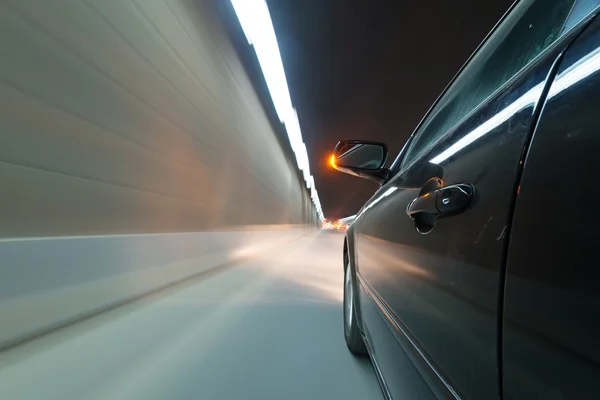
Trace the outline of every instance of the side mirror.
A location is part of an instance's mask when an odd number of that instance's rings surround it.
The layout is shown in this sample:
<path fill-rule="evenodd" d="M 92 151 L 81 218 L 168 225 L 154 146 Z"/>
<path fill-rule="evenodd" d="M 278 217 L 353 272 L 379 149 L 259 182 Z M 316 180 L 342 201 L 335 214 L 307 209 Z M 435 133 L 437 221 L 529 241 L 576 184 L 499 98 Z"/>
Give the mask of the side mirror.
<path fill-rule="evenodd" d="M 388 153 L 387 147 L 384 143 L 368 141 L 352 140 L 342 140 L 336 145 L 330 163 L 333 168 L 340 171 L 348 174 L 373 180 L 381 184 L 387 180 L 388 175 L 388 171 L 384 166 Z"/>

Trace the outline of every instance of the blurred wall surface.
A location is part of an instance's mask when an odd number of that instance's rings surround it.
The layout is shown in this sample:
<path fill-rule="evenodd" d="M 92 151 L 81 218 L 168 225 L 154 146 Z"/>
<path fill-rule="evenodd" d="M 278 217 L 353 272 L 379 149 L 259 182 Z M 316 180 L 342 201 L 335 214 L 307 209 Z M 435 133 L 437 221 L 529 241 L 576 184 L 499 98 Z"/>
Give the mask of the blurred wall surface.
<path fill-rule="evenodd" d="M 0 346 L 205 270 L 274 244 L 305 234 L 309 223 L 317 222 L 310 200 L 293 162 L 285 152 L 210 0 L 7 0 L 0 2 L 0 304 Z"/>

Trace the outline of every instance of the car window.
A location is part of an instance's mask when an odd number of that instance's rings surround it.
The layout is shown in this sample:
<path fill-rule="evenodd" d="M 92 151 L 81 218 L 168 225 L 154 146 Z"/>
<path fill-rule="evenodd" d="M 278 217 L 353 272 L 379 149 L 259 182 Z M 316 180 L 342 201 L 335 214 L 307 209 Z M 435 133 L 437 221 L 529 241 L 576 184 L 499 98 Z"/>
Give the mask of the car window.
<path fill-rule="evenodd" d="M 600 4 L 600 0 L 578 0 L 572 9 L 564 25 L 563 30 L 565 32 L 572 28 L 585 18 L 597 8 Z"/>
<path fill-rule="evenodd" d="M 437 140 L 466 117 L 538 55 L 552 44 L 561 34 L 564 22 L 568 17 L 575 0 L 562 0 L 546 1 L 524 0 L 519 3 L 462 71 L 417 131 L 401 163 L 401 168 L 409 165 Z"/>

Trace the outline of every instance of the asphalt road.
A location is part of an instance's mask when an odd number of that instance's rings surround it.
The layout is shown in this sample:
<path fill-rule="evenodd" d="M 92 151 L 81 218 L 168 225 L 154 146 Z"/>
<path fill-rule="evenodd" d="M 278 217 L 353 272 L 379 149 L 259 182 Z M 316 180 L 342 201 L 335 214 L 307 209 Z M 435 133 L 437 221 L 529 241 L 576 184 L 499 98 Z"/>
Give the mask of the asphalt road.
<path fill-rule="evenodd" d="M 212 272 L 173 288 L 71 326 L 0 354 L 0 398 L 13 400 L 58 399 L 261 399 L 345 399 L 383 399 L 370 361 L 351 356 L 345 345 L 342 332 L 342 270 L 341 253 L 343 236 L 335 233 L 316 233 L 297 240 L 259 257 Z"/>

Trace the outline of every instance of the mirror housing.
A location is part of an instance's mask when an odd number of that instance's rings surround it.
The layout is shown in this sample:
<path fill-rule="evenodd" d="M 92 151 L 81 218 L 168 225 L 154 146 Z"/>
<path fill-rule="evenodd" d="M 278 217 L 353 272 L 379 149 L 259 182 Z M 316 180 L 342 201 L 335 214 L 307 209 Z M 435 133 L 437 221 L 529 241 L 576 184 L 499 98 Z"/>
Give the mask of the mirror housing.
<path fill-rule="evenodd" d="M 352 175 L 376 181 L 381 184 L 385 182 L 388 178 L 388 169 L 384 168 L 388 153 L 387 145 L 379 142 L 358 140 L 342 140 L 335 146 L 333 155 L 331 157 L 330 163 L 333 168 L 339 171 Z"/>

